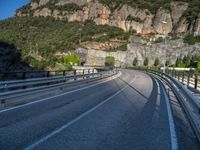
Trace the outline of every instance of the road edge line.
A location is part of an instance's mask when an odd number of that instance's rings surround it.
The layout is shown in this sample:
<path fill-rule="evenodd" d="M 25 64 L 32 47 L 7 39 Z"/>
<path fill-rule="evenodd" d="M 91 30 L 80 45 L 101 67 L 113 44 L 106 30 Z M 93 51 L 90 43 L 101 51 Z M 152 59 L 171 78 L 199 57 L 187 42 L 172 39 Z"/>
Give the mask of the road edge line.
<path fill-rule="evenodd" d="M 176 132 L 174 120 L 172 110 L 170 105 L 170 101 L 165 90 L 163 83 L 162 84 L 160 80 L 159 82 L 160 88 L 161 88 L 163 93 L 167 108 L 168 117 L 168 121 L 170 130 L 171 142 L 171 149 L 174 150 L 178 150 L 178 145 Z"/>

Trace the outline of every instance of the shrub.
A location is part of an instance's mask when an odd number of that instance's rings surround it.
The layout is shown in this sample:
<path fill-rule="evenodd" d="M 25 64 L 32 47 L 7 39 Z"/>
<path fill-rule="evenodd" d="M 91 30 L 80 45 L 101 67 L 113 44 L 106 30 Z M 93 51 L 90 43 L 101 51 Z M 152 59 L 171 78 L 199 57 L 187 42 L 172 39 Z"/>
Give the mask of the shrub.
<path fill-rule="evenodd" d="M 143 63 L 144 66 L 148 66 L 149 62 L 148 58 L 146 57 Z"/>
<path fill-rule="evenodd" d="M 80 65 L 80 60 L 78 56 L 74 54 L 70 54 L 68 55 L 63 57 L 63 63 L 66 65 L 72 65 L 70 66 L 75 65 Z"/>
<path fill-rule="evenodd" d="M 143 22 L 139 17 L 135 17 L 130 15 L 125 19 L 128 21 L 133 21 L 141 23 L 143 23 Z"/>
<path fill-rule="evenodd" d="M 138 58 L 136 56 L 133 61 L 133 66 L 137 66 L 138 64 Z"/>
<path fill-rule="evenodd" d="M 159 66 L 160 63 L 159 58 L 156 58 L 154 64 L 154 66 Z"/>
<path fill-rule="evenodd" d="M 197 36 L 189 35 L 184 38 L 184 43 L 186 43 L 190 45 L 193 45 L 200 42 L 200 36 Z"/>
<path fill-rule="evenodd" d="M 105 59 L 105 66 L 114 66 L 115 64 L 115 58 L 111 56 L 107 56 Z"/>

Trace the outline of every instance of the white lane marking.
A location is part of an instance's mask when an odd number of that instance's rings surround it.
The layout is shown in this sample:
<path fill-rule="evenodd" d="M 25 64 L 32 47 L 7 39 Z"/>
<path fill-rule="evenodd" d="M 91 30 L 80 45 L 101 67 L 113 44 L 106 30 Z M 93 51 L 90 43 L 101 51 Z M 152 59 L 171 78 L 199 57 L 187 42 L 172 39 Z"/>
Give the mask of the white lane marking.
<path fill-rule="evenodd" d="M 121 77 L 121 71 L 118 75 L 111 78 L 107 80 L 100 82 L 96 84 L 91 85 L 84 87 L 74 90 L 66 92 L 61 94 L 46 98 L 32 102 L 25 104 L 21 105 L 6 109 L 0 111 L 0 113 L 6 112 L 12 110 L 16 109 L 30 105 L 37 103 L 38 103 L 49 100 L 50 99 L 56 98 L 58 97 L 72 93 L 83 90 L 99 85 L 114 79 L 119 77 L 120 75 Z"/>
<path fill-rule="evenodd" d="M 172 111 L 170 105 L 169 99 L 165 90 L 163 86 L 163 85 L 160 84 L 162 83 L 159 84 L 161 89 L 162 89 L 164 96 L 165 101 L 167 106 L 167 110 L 168 116 L 169 122 L 168 120 L 170 129 L 171 143 L 171 149 L 173 150 L 177 150 L 178 148 L 177 139 L 175 127 L 173 116 Z"/>
<path fill-rule="evenodd" d="M 126 88 L 130 85 L 127 85 L 125 86 L 121 89 L 117 91 L 117 92 L 106 99 L 94 107 L 90 109 L 84 113 L 74 119 L 63 126 L 62 127 L 55 130 L 46 136 L 42 138 L 38 141 L 30 145 L 23 150 L 30 150 L 42 143 L 55 135 L 63 130 L 67 128 L 71 125 L 72 125 L 81 119 L 97 109 L 98 108 L 105 104 L 107 102 L 120 93 Z M 131 82 L 130 84 L 134 82 L 136 80 L 136 76 L 134 76 L 134 78 Z"/>

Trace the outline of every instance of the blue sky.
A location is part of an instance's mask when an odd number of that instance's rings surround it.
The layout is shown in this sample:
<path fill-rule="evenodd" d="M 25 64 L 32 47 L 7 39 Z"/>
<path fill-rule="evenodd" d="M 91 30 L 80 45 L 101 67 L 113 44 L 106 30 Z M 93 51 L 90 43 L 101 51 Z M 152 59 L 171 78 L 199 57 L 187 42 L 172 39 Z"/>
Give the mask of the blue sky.
<path fill-rule="evenodd" d="M 5 18 L 12 17 L 14 15 L 15 11 L 15 10 L 24 5 L 28 3 L 29 3 L 30 0 L 0 0 L 0 20 L 7 19 Z"/>

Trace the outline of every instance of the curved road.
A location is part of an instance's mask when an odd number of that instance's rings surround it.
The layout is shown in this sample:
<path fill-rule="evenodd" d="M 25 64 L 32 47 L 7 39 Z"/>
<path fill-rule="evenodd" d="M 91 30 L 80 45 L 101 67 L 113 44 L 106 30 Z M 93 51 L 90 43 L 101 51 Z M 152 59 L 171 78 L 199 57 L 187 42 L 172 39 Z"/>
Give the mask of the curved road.
<path fill-rule="evenodd" d="M 130 70 L 121 70 L 121 75 L 115 79 L 102 81 L 97 81 L 89 85 L 85 84 L 77 89 L 69 89 L 66 93 L 59 96 L 37 101 L 33 103 L 11 109 L 0 111 L 0 149 L 4 150 L 11 149 L 37 149 L 54 150 L 56 149 L 71 150 L 132 150 L 138 149 L 151 150 L 189 149 L 198 149 L 199 145 L 187 120 L 180 106 L 177 101 L 176 107 L 171 107 L 171 115 L 167 104 L 168 98 L 165 97 L 166 94 L 159 81 L 145 74 Z"/>

